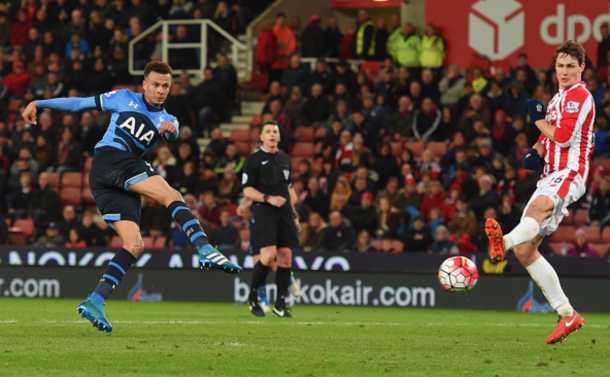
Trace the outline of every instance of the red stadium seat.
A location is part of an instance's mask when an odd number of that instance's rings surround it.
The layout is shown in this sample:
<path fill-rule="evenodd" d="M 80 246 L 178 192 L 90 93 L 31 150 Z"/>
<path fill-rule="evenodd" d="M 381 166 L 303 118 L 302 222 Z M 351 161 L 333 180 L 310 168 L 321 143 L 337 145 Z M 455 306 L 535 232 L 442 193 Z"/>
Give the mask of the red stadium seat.
<path fill-rule="evenodd" d="M 260 140 L 260 128 L 250 128 L 249 133 L 249 141 L 256 141 Z"/>
<path fill-rule="evenodd" d="M 80 205 L 82 197 L 82 192 L 80 187 L 72 187 L 68 186 L 66 187 L 62 186 L 59 193 L 61 204 L 67 204 Z"/>
<path fill-rule="evenodd" d="M 62 175 L 61 180 L 61 186 L 62 188 L 67 187 L 75 187 L 79 188 L 82 187 L 83 179 L 83 174 L 80 172 L 67 172 Z"/>
<path fill-rule="evenodd" d="M 549 244 L 553 251 L 555 255 L 560 256 L 562 255 L 562 247 L 563 249 L 564 242 L 552 242 Z M 570 247 L 567 244 L 566 243 L 566 248 Z"/>
<path fill-rule="evenodd" d="M 313 142 L 315 138 L 315 132 L 313 128 L 311 127 L 299 127 L 294 130 L 293 135 L 293 139 L 297 142 Z"/>
<path fill-rule="evenodd" d="M 250 130 L 246 128 L 244 129 L 238 128 L 240 129 L 236 128 L 231 130 L 230 140 L 235 142 L 240 141 L 245 142 L 250 141 Z"/>
<path fill-rule="evenodd" d="M 598 252 L 599 252 L 601 257 L 605 257 L 610 251 L 610 243 L 599 243 L 593 245 Z"/>
<path fill-rule="evenodd" d="M 318 138 L 322 138 L 326 137 L 327 133 L 326 129 L 321 127 L 322 128 L 317 128 L 315 131 L 315 137 Z"/>
<path fill-rule="evenodd" d="M 432 151 L 435 157 L 439 158 L 446 154 L 447 152 L 447 144 L 444 142 L 429 142 L 424 149 Z"/>
<path fill-rule="evenodd" d="M 160 237 L 156 237 L 153 244 L 151 248 L 158 249 L 165 249 L 166 237 L 158 236 Z"/>
<path fill-rule="evenodd" d="M 574 224 L 575 226 L 579 226 L 587 222 L 588 216 L 588 211 L 585 209 L 576 209 L 574 216 Z"/>
<path fill-rule="evenodd" d="M 603 167 L 606 174 L 610 172 L 610 158 L 603 158 L 605 159 L 596 158 L 598 159 L 594 159 L 591 161 L 594 168 L 595 169 L 596 169 L 600 166 L 602 166 Z"/>
<path fill-rule="evenodd" d="M 398 240 L 393 240 L 392 243 L 392 247 L 395 251 L 400 252 L 402 252 L 404 248 L 404 243 Z"/>
<path fill-rule="evenodd" d="M 60 182 L 60 174 L 58 173 L 44 172 L 40 174 L 43 175 L 47 176 L 49 186 L 53 187 L 56 191 L 58 190 Z"/>
<path fill-rule="evenodd" d="M 92 196 L 91 190 L 89 186 L 89 185 L 83 187 L 81 194 L 82 199 L 85 204 L 95 204 L 95 202 Z"/>
<path fill-rule="evenodd" d="M 236 216 L 236 211 L 238 206 L 235 204 L 229 204 L 228 206 L 227 204 L 225 208 L 228 209 L 231 215 L 232 216 Z"/>
<path fill-rule="evenodd" d="M 605 226 L 603 230 L 601 236 L 601 241 L 604 242 L 610 242 L 610 227 Z"/>
<path fill-rule="evenodd" d="M 574 234 L 576 230 L 576 226 L 562 225 L 550 236 L 550 242 L 559 242 L 563 241 L 572 242 L 574 241 Z"/>
<path fill-rule="evenodd" d="M 575 218 L 574 212 L 573 210 L 569 209 L 569 215 L 565 217 L 564 218 L 561 223 L 563 225 L 574 225 L 574 216 Z"/>
<path fill-rule="evenodd" d="M 83 179 L 82 186 L 84 187 L 88 187 L 90 186 L 89 179 L 90 173 L 91 172 L 87 171 L 83 173 Z"/>
<path fill-rule="evenodd" d="M 251 149 L 250 142 L 248 141 L 239 141 L 234 143 L 238 151 L 241 155 L 245 157 L 249 156 L 250 152 L 250 147 Z"/>
<path fill-rule="evenodd" d="M 32 236 L 34 229 L 34 223 L 32 219 L 16 219 L 13 225 L 14 230 L 19 231 L 20 231 L 27 237 L 28 237 Z"/>
<path fill-rule="evenodd" d="M 290 153 L 291 158 L 292 157 L 313 157 L 314 153 L 314 144 L 311 142 L 299 142 L 295 143 Z"/>
<path fill-rule="evenodd" d="M 417 142 L 406 142 L 403 147 L 410 149 L 415 157 L 420 157 L 424 149 L 424 145 L 423 142 L 419 141 Z"/>
<path fill-rule="evenodd" d="M 154 242 L 154 238 L 149 236 L 145 237 L 142 237 L 142 240 L 144 244 L 145 249 L 146 248 L 153 248 Z"/>
<path fill-rule="evenodd" d="M 27 237 L 22 233 L 24 232 L 9 229 L 9 233 L 7 241 L 9 245 L 27 245 L 28 243 Z"/>
<path fill-rule="evenodd" d="M 391 154 L 397 157 L 400 157 L 403 149 L 402 144 L 401 142 L 393 141 L 391 143 Z"/>
<path fill-rule="evenodd" d="M 371 241 L 373 246 L 378 250 L 376 251 L 380 251 L 381 250 L 381 246 L 382 242 L 381 240 L 373 240 Z"/>
<path fill-rule="evenodd" d="M 108 245 L 109 248 L 116 249 L 122 248 L 123 244 L 122 240 L 117 236 L 113 236 L 110 241 Z"/>
<path fill-rule="evenodd" d="M 381 62 L 377 61 L 367 61 L 361 65 L 359 70 L 360 72 L 364 72 L 367 77 L 369 81 L 374 81 L 378 73 L 381 69 Z"/>
<path fill-rule="evenodd" d="M 104 230 L 108 228 L 108 223 L 106 221 L 102 220 L 94 220 L 94 223 L 102 230 Z"/>
<path fill-rule="evenodd" d="M 87 172 L 91 170 L 93 157 L 88 157 L 85 159 L 84 166 L 84 172 Z"/>
<path fill-rule="evenodd" d="M 589 225 L 591 226 L 586 226 L 580 227 L 580 229 L 584 229 L 586 232 L 586 237 L 588 242 L 593 243 L 600 242 L 601 240 L 601 230 L 599 226 L 595 225 Z"/>
<path fill-rule="evenodd" d="M 19 107 L 22 105 L 23 101 L 19 99 L 11 99 L 8 104 L 8 111 L 12 113 L 18 113 L 19 111 Z"/>

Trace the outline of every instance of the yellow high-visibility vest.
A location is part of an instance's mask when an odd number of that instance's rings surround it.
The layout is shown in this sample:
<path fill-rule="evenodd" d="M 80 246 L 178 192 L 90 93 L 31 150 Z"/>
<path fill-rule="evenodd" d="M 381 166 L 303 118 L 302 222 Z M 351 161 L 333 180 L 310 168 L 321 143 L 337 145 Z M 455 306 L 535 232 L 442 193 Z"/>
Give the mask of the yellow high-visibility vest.
<path fill-rule="evenodd" d="M 357 32 L 356 39 L 357 37 L 356 44 L 356 54 L 362 57 L 364 45 L 364 33 L 365 29 L 369 26 L 373 28 L 373 33 L 370 46 L 367 52 L 367 56 L 375 56 L 375 49 L 376 29 L 372 21 L 369 19 L 362 24 L 359 28 Z"/>
<path fill-rule="evenodd" d="M 430 36 L 422 36 L 422 49 L 421 53 L 420 60 L 422 67 L 427 68 L 439 68 L 443 66 L 445 55 L 445 49 L 444 42 L 441 38 L 436 35 Z"/>
<path fill-rule="evenodd" d="M 415 33 L 406 38 L 402 35 L 397 36 L 393 45 L 393 50 L 395 53 L 395 59 L 400 65 L 408 68 L 421 66 L 419 58 L 421 49 L 421 40 Z"/>

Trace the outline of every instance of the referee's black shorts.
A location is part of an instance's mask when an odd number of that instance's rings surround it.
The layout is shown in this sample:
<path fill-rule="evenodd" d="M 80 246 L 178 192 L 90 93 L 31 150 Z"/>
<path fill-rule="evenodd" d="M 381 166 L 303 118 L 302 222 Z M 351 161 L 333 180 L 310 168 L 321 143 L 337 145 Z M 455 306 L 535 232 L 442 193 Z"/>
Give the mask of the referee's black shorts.
<path fill-rule="evenodd" d="M 254 232 L 254 239 L 256 248 L 260 250 L 265 247 L 272 246 L 279 248 L 294 248 L 299 246 L 298 233 L 292 211 L 286 206 L 279 208 L 266 204 L 256 204 L 253 206 Z"/>

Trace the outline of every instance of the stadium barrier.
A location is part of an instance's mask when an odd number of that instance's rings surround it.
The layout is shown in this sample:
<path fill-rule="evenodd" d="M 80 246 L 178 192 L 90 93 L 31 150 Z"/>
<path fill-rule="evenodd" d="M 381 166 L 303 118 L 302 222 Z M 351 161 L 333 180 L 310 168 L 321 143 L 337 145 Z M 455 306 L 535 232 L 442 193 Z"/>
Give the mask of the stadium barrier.
<path fill-rule="evenodd" d="M 436 269 L 446 256 L 419 254 L 386 255 L 380 254 L 360 254 L 307 253 L 295 255 L 296 276 L 303 292 L 295 304 L 355 306 L 478 309 L 497 310 L 552 311 L 541 293 L 528 277 L 517 269 L 511 269 L 511 275 L 482 274 L 475 288 L 466 295 L 453 295 L 443 290 L 437 281 Z M 4 247 L 0 251 L 0 297 L 83 298 L 94 287 L 105 266 L 114 253 L 105 249 L 45 249 Z M 229 276 L 215 271 L 203 272 L 190 264 L 198 258 L 189 250 L 155 250 L 142 257 L 113 294 L 113 299 L 140 301 L 192 301 L 245 303 L 252 273 L 248 270 L 237 276 Z M 563 261 L 569 261 L 572 273 L 565 275 L 560 272 L 564 289 L 576 308 L 584 312 L 610 312 L 610 291 L 603 289 L 603 277 L 608 278 L 608 272 L 601 267 L 593 270 L 599 275 L 586 277 L 584 269 L 594 266 L 592 262 L 607 268 L 608 263 L 600 259 L 550 258 L 551 262 L 567 271 Z M 245 266 L 252 261 L 244 252 L 226 253 Z M 268 284 L 269 295 L 275 297 L 275 284 Z M 481 272 L 481 261 L 485 255 L 475 255 Z"/>

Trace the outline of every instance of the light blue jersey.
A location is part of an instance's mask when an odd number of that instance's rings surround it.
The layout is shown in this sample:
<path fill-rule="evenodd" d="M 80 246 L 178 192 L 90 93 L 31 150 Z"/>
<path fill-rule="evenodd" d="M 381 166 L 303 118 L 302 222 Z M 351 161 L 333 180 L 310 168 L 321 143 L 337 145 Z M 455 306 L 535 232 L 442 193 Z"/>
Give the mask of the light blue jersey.
<path fill-rule="evenodd" d="M 174 141 L 179 136 L 179 126 L 177 118 L 168 113 L 163 107 L 157 108 L 145 102 L 142 94 L 137 94 L 128 89 L 123 89 L 85 98 L 61 98 L 37 101 L 37 106 L 66 111 L 78 112 L 88 110 L 112 111 L 112 115 L 109 127 L 101 140 L 95 145 L 95 150 L 104 147 L 110 147 L 129 152 L 141 157 L 158 145 L 162 138 L 168 141 Z M 158 131 L 166 120 L 176 125 L 176 130 L 173 134 L 165 133 L 162 137 Z"/>

